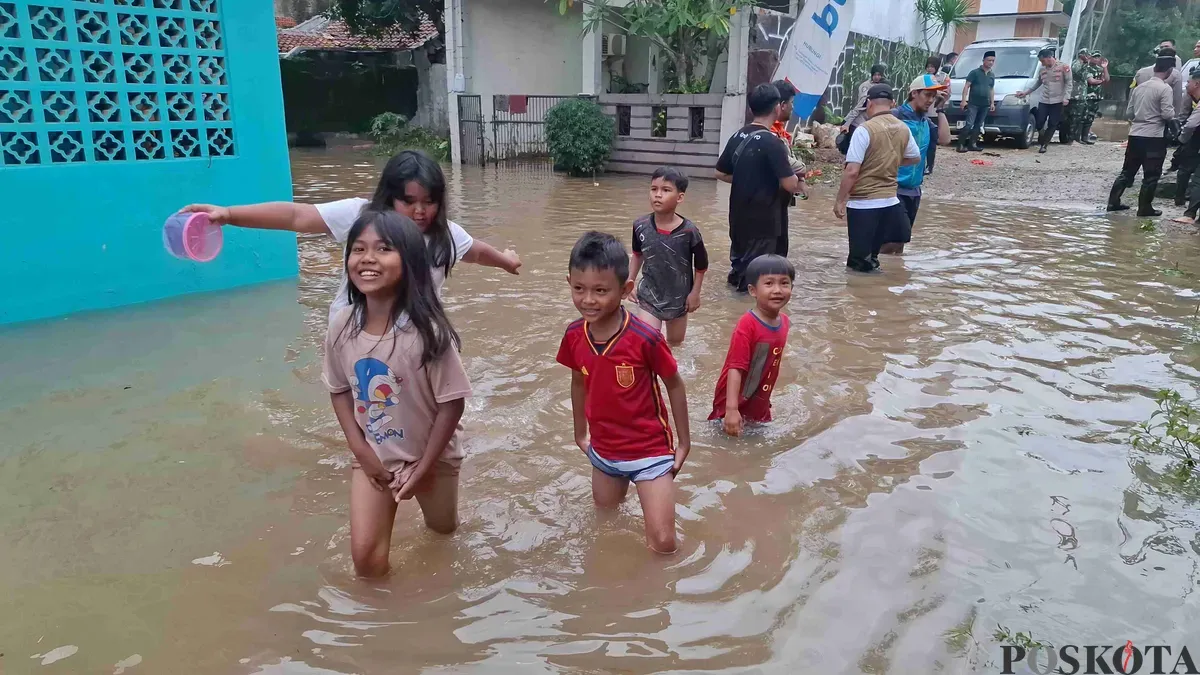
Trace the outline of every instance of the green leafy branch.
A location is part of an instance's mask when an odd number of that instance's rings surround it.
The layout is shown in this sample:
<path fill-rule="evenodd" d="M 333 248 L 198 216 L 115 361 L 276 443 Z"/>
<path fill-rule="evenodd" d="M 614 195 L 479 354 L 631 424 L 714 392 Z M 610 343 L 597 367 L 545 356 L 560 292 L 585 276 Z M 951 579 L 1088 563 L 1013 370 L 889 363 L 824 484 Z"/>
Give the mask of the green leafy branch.
<path fill-rule="evenodd" d="M 1154 454 L 1166 455 L 1179 463 L 1174 467 L 1174 475 L 1181 480 L 1189 480 L 1193 477 L 1200 454 L 1200 426 L 1197 422 L 1197 411 L 1192 404 L 1184 400 L 1181 394 L 1173 390 L 1161 390 L 1156 397 L 1158 408 L 1147 421 L 1134 426 L 1130 432 L 1130 442 L 1135 449 Z"/>

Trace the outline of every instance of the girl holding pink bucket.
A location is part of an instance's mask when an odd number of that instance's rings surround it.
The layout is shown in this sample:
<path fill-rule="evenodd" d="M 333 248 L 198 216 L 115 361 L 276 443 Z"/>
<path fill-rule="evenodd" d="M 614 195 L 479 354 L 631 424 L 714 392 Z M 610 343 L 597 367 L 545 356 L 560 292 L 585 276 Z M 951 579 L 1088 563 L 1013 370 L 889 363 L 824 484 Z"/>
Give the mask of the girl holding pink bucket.
<path fill-rule="evenodd" d="M 462 227 L 447 218 L 446 180 L 441 167 L 421 151 L 407 150 L 392 157 L 385 166 L 374 194 L 370 199 L 354 198 L 314 205 L 289 202 L 276 202 L 230 207 L 201 204 L 188 205 L 180 212 L 179 216 L 204 215 L 213 224 L 259 229 L 282 230 L 311 234 L 328 234 L 344 245 L 352 226 L 363 211 L 395 210 L 413 220 L 425 238 L 433 273 L 433 282 L 439 293 L 454 264 L 460 261 L 503 269 L 511 274 L 518 274 L 522 263 L 514 250 L 500 251 L 485 242 L 472 238 Z M 349 291 L 347 279 L 343 271 L 340 287 L 330 307 L 330 319 L 339 310 L 349 305 Z"/>

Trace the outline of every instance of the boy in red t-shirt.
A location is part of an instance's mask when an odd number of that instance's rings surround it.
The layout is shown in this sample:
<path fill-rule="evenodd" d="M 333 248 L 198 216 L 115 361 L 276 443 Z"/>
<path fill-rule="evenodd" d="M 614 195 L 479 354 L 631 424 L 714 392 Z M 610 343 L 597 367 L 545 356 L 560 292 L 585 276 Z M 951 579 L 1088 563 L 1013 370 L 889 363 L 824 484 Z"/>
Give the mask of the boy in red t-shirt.
<path fill-rule="evenodd" d="M 635 484 L 644 514 L 647 544 L 656 553 L 669 554 L 676 550 L 674 479 L 691 449 L 685 386 L 664 336 L 622 308 L 622 300 L 633 289 L 629 276 L 629 256 L 620 241 L 608 234 L 588 231 L 578 241 L 571 252 L 568 278 L 574 304 L 584 318 L 571 323 L 563 337 L 556 360 L 572 370 L 571 394 L 576 444 L 592 463 L 592 496 L 598 509 L 616 509 L 625 498 L 630 481 Z M 675 445 L 657 378 L 665 383 L 679 437 Z"/>
<path fill-rule="evenodd" d="M 765 255 L 754 259 L 748 266 L 745 273 L 749 293 L 756 300 L 756 306 L 741 317 L 733 333 L 725 362 L 717 384 L 710 420 L 723 419 L 724 431 L 731 436 L 741 436 L 745 422 L 767 422 L 771 420 L 770 396 L 776 381 L 791 322 L 781 311 L 790 300 L 795 273 L 794 267 L 787 259 L 777 255 Z"/>

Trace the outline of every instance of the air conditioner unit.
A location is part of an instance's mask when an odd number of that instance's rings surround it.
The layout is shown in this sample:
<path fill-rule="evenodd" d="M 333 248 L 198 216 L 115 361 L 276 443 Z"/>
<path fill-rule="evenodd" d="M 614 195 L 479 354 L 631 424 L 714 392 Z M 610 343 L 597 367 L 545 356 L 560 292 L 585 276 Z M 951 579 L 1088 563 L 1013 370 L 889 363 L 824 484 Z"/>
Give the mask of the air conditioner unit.
<path fill-rule="evenodd" d="M 601 46 L 602 57 L 624 56 L 626 51 L 626 42 L 627 36 L 622 34 L 602 34 Z"/>

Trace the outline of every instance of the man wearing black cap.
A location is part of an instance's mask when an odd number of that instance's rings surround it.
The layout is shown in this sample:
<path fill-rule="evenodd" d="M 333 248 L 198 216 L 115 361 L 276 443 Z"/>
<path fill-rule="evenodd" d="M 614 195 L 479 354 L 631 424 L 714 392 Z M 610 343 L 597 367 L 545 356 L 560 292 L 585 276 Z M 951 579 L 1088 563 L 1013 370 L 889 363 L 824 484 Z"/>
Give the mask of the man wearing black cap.
<path fill-rule="evenodd" d="M 846 131 L 857 122 L 861 123 L 860 117 L 866 109 L 866 96 L 868 91 L 872 86 L 886 82 L 887 68 L 882 64 L 875 64 L 870 71 L 870 78 L 860 84 L 856 94 L 855 107 L 847 116 L 842 126 L 842 132 Z"/>
<path fill-rule="evenodd" d="M 1134 88 L 1127 106 L 1127 116 L 1132 118 L 1123 168 L 1111 189 L 1107 207 L 1108 212 L 1129 209 L 1120 202 L 1124 190 L 1131 186 L 1139 169 L 1143 171 L 1143 179 L 1139 199 L 1138 216 L 1152 217 L 1162 215 L 1153 206 L 1153 201 L 1167 152 L 1167 139 L 1164 134 L 1166 126 L 1175 116 L 1173 89 L 1165 82 L 1176 69 L 1174 56 L 1158 57 L 1154 67 L 1154 77 Z"/>
<path fill-rule="evenodd" d="M 1028 90 L 1016 93 L 1017 97 L 1024 98 L 1040 88 L 1044 87 L 1041 101 L 1039 102 L 1035 116 L 1039 131 L 1039 153 L 1046 153 L 1052 136 L 1059 127 L 1062 120 L 1063 109 L 1069 100 L 1071 91 L 1072 75 L 1071 67 L 1067 64 L 1058 61 L 1054 47 L 1046 47 L 1039 52 L 1038 57 L 1042 64 L 1038 71 L 1036 84 Z"/>
<path fill-rule="evenodd" d="M 1174 99 L 1175 110 L 1181 110 L 1186 102 L 1185 86 L 1184 77 L 1182 73 L 1182 66 L 1173 45 L 1173 40 L 1164 40 L 1154 51 L 1156 55 L 1156 65 L 1147 66 L 1140 69 L 1135 73 L 1133 86 L 1136 87 L 1155 78 L 1155 67 L 1160 59 L 1170 59 L 1172 66 L 1172 71 L 1164 81 L 1172 88 Z"/>
<path fill-rule="evenodd" d="M 866 122 L 860 125 L 851 138 L 844 171 L 834 209 L 835 216 L 847 220 L 849 251 L 846 263 L 848 270 L 863 273 L 877 273 L 881 272 L 878 256 L 884 243 L 909 241 L 911 226 L 907 213 L 897 196 L 897 177 L 900 166 L 918 165 L 921 161 L 921 151 L 907 125 L 891 113 L 893 94 L 890 84 L 876 84 L 869 89 L 867 95 Z"/>

